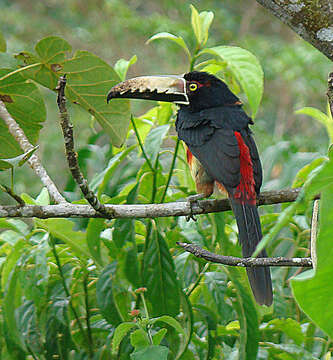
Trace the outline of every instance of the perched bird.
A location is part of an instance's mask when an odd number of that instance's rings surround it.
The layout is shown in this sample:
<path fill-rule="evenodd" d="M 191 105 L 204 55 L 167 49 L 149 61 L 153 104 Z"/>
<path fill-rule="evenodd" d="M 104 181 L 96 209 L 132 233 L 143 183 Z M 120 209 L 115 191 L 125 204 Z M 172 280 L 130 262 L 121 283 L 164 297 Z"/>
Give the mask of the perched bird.
<path fill-rule="evenodd" d="M 240 99 L 230 91 L 226 83 L 214 76 L 205 72 L 192 71 L 182 76 L 147 76 L 130 79 L 120 83 L 112 88 L 108 93 L 107 100 L 115 98 L 129 98 L 146 99 L 171 102 L 179 105 L 176 123 L 176 129 L 179 139 L 183 140 L 187 148 L 187 160 L 200 197 L 208 197 L 213 193 L 214 185 L 222 192 L 227 192 L 237 222 L 239 233 L 239 239 L 244 257 L 250 257 L 262 237 L 260 219 L 256 205 L 256 199 L 259 194 L 262 181 L 262 169 L 257 148 L 248 125 L 254 123 L 244 111 Z M 258 303 L 270 306 L 272 302 L 272 286 L 269 267 L 246 267 L 248 277 L 255 298 Z M 267 257 L 266 251 L 262 250 L 258 257 Z"/>

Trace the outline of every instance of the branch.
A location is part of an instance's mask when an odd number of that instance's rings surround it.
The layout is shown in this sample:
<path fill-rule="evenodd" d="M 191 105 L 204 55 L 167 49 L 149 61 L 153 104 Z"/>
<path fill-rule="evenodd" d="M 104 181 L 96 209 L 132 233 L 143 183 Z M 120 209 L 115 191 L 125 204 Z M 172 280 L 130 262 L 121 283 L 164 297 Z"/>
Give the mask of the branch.
<path fill-rule="evenodd" d="M 209 261 L 214 263 L 218 263 L 231 266 L 250 267 L 282 266 L 303 267 L 312 267 L 312 262 L 311 258 L 285 258 L 281 257 L 267 258 L 241 258 L 229 256 L 226 256 L 215 254 L 203 249 L 196 245 L 185 243 L 177 242 L 177 244 L 187 251 L 191 253 L 197 257 L 202 258 Z"/>
<path fill-rule="evenodd" d="M 90 189 L 87 181 L 80 170 L 77 158 L 77 154 L 74 149 L 73 127 L 70 121 L 69 115 L 67 111 L 65 94 L 64 93 L 66 85 L 66 75 L 59 77 L 58 87 L 57 85 L 58 96 L 57 101 L 60 114 L 60 122 L 63 133 L 65 145 L 66 155 L 67 160 L 69 168 L 75 181 L 80 188 L 83 195 L 96 212 L 103 214 L 107 218 L 113 218 L 113 212 L 112 207 L 105 208 L 107 207 L 100 202 L 94 193 Z"/>
<path fill-rule="evenodd" d="M 186 216 L 193 214 L 203 214 L 217 212 L 227 211 L 231 209 L 230 204 L 228 199 L 217 200 L 213 199 L 208 199 L 196 202 L 192 204 L 192 210 L 189 202 L 174 202 L 159 204 L 112 205 L 104 205 L 107 211 L 111 211 L 114 218 L 152 218 L 163 217 Z M 22 207 L 18 206 L 0 206 L 0 218 L 6 217 L 39 218 L 98 218 L 109 218 L 109 215 L 95 210 L 88 205 L 81 205 L 66 203 L 65 204 L 42 206 L 32 205 L 27 205 Z M 258 205 L 268 205 L 295 201 L 301 189 L 298 188 L 294 189 L 288 189 L 277 191 L 264 192 L 259 196 Z"/>
<path fill-rule="evenodd" d="M 255 0 L 261 5 L 266 8 L 306 41 L 310 43 L 331 60 L 333 61 L 333 8 L 331 0 L 304 1 L 286 0 L 282 1 L 272 0 Z"/>
<path fill-rule="evenodd" d="M 333 119 L 333 73 L 332 71 L 329 75 L 328 82 L 328 86 L 327 95 L 330 108 L 331 116 Z"/>
<path fill-rule="evenodd" d="M 23 131 L 7 110 L 4 103 L 0 99 L 0 116 L 4 121 L 8 128 L 10 133 L 15 139 L 18 143 L 23 151 L 27 152 L 35 147 L 31 144 Z M 28 162 L 30 166 L 38 177 L 39 177 L 47 189 L 54 202 L 59 203 L 65 203 L 66 201 L 63 196 L 62 196 L 42 165 L 37 155 L 33 154 L 29 159 Z"/>

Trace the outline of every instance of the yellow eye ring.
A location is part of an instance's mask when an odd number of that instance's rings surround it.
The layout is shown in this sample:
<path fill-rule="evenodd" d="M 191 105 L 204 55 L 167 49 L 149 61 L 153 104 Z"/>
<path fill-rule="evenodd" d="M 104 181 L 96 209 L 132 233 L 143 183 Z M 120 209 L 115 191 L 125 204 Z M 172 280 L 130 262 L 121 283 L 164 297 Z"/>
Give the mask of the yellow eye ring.
<path fill-rule="evenodd" d="M 197 84 L 193 83 L 192 82 L 189 86 L 190 91 L 194 91 L 197 90 L 198 86 Z"/>

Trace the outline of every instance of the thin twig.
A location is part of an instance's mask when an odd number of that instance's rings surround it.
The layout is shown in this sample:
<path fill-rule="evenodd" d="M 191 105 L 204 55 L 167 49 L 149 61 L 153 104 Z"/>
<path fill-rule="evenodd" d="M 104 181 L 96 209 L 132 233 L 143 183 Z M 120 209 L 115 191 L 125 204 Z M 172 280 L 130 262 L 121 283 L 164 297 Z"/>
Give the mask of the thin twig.
<path fill-rule="evenodd" d="M 88 288 L 88 282 L 89 274 L 87 271 L 84 277 L 83 281 L 84 295 L 85 300 L 86 316 L 87 338 L 88 338 L 89 354 L 90 359 L 93 359 L 93 347 L 94 349 L 93 342 L 92 331 L 90 321 L 90 309 L 89 305 Z"/>
<path fill-rule="evenodd" d="M 330 108 L 331 115 L 333 118 L 333 73 L 332 71 L 329 75 L 328 82 L 328 86 L 327 95 Z"/>
<path fill-rule="evenodd" d="M 214 263 L 218 263 L 231 266 L 250 267 L 282 266 L 305 267 L 312 267 L 312 262 L 311 258 L 285 258 L 281 257 L 267 258 L 241 258 L 229 256 L 226 256 L 215 254 L 203 249 L 196 245 L 185 243 L 177 242 L 177 244 L 183 248 L 197 257 L 202 258 L 209 261 Z"/>
<path fill-rule="evenodd" d="M 60 276 L 65 293 L 69 303 L 69 306 L 71 309 L 75 318 L 81 333 L 83 337 L 84 336 L 86 335 L 84 331 L 84 329 L 79 316 L 72 302 L 72 298 L 69 290 L 66 283 L 66 279 L 64 275 L 59 256 L 58 255 L 55 245 L 54 239 L 50 238 L 51 249 L 56 261 L 56 265 L 57 265 Z"/>
<path fill-rule="evenodd" d="M 66 155 L 67 160 L 69 168 L 75 181 L 80 188 L 82 193 L 85 198 L 93 208 L 96 211 L 102 214 L 107 218 L 113 218 L 113 213 L 112 208 L 106 208 L 104 204 L 100 203 L 96 195 L 90 189 L 87 181 L 80 170 L 77 157 L 77 153 L 75 152 L 74 147 L 73 127 L 70 121 L 69 115 L 67 111 L 65 93 L 64 93 L 66 85 L 66 79 L 65 75 L 59 78 L 58 87 L 57 85 L 58 96 L 57 100 L 60 116 L 60 121 L 63 133 L 65 145 Z"/>
<path fill-rule="evenodd" d="M 7 193 L 10 196 L 20 205 L 18 206 L 24 206 L 26 204 L 24 200 L 18 195 L 13 192 L 12 189 L 11 189 L 5 185 L 0 184 L 0 190 Z"/>
<path fill-rule="evenodd" d="M 176 145 L 174 151 L 174 153 L 168 176 L 168 177 L 163 194 L 161 199 L 161 203 L 163 203 L 167 194 L 167 191 L 172 177 L 176 161 L 179 147 L 180 141 L 177 137 Z"/>
<path fill-rule="evenodd" d="M 28 163 L 35 173 L 41 180 L 47 189 L 51 197 L 55 203 L 66 203 L 65 198 L 61 195 L 56 186 L 52 180 L 47 173 L 36 154 L 34 154 L 28 159 Z M 0 116 L 6 124 L 11 134 L 15 139 L 18 143 L 23 151 L 28 152 L 35 147 L 31 144 L 23 131 L 8 111 L 4 103 L 0 99 Z"/>
<path fill-rule="evenodd" d="M 112 211 L 114 218 L 153 218 L 164 217 L 187 216 L 192 213 L 197 215 L 210 213 L 227 211 L 231 209 L 228 198 L 219 200 L 213 199 L 206 200 L 202 200 L 192 204 L 192 211 L 190 205 L 187 201 L 158 204 L 144 204 L 122 205 L 105 205 L 106 209 Z M 36 205 L 16 206 L 0 206 L 0 218 L 9 217 L 33 218 L 34 217 L 43 219 L 48 218 L 107 218 L 109 217 L 93 209 L 88 205 L 84 205 L 65 203 L 67 204 L 40 206 Z M 276 204 L 295 201 L 299 193 L 301 188 L 289 189 L 275 191 L 264 192 L 259 196 L 258 205 L 265 205 Z"/>
<path fill-rule="evenodd" d="M 319 200 L 315 200 L 313 206 L 313 210 L 311 226 L 310 239 L 310 244 L 311 258 L 313 262 L 313 268 L 316 269 L 317 265 L 317 257 L 316 248 L 317 230 L 318 222 L 319 204 Z"/>
<path fill-rule="evenodd" d="M 148 165 L 152 172 L 153 173 L 155 173 L 155 170 L 152 165 L 149 158 L 148 157 L 146 153 L 142 142 L 138 131 L 133 117 L 131 114 L 131 123 L 132 125 L 137 139 L 141 150 L 144 157 Z"/>

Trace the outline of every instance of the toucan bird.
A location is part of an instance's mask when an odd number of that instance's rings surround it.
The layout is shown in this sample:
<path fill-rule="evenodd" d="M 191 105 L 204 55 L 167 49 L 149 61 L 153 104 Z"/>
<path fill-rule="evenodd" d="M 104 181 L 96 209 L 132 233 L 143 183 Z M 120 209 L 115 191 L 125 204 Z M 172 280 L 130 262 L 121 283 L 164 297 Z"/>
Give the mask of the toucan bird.
<path fill-rule="evenodd" d="M 194 71 L 181 76 L 148 76 L 138 77 L 121 82 L 110 90 L 107 96 L 107 100 L 115 98 L 130 98 L 145 99 L 172 102 L 179 105 L 176 123 L 176 129 L 179 139 L 183 140 L 187 147 L 187 161 L 196 184 L 197 192 L 207 197 L 212 194 L 215 186 L 222 192 L 227 192 L 237 222 L 239 233 L 239 239 L 244 257 L 250 257 L 262 237 L 260 219 L 256 205 L 256 199 L 259 194 L 262 181 L 262 169 L 257 148 L 249 128 L 253 121 L 243 110 L 241 101 L 228 87 L 226 83 L 213 75 L 203 72 Z M 269 267 L 246 267 L 248 277 L 255 298 L 258 303 L 270 306 L 272 302 L 272 285 Z M 268 257 L 264 249 L 258 257 Z"/>

